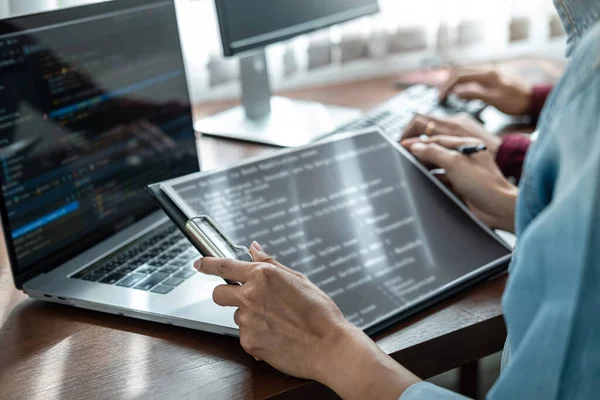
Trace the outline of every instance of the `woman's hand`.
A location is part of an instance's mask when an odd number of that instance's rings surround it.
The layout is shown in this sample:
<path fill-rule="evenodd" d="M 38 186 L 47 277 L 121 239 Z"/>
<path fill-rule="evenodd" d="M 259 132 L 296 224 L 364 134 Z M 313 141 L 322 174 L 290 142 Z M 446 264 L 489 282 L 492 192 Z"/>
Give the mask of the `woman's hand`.
<path fill-rule="evenodd" d="M 500 229 L 510 232 L 514 232 L 515 207 L 518 189 L 504 177 L 495 162 L 495 157 L 488 151 L 478 153 L 468 156 L 455 150 L 464 145 L 483 144 L 478 138 L 466 138 L 442 135 L 428 138 L 424 140 L 416 139 L 408 139 L 401 143 L 418 159 L 423 163 L 442 168 L 446 171 L 444 178 L 448 185 L 465 203 L 472 212 L 485 223 L 493 229 Z"/>
<path fill-rule="evenodd" d="M 480 68 L 472 69 L 461 68 L 454 71 L 448 80 L 440 89 L 440 100 L 444 101 L 450 92 L 454 92 L 459 97 L 466 100 L 481 100 L 490 105 L 507 114 L 517 116 L 525 115 L 530 111 L 532 88 L 526 82 L 519 78 L 503 74 L 492 68 Z"/>
<path fill-rule="evenodd" d="M 233 318 L 240 329 L 240 341 L 243 348 L 258 360 L 263 360 L 283 372 L 297 377 L 316 380 L 328 386 L 345 399 L 380 398 L 397 399 L 407 387 L 419 380 L 380 350 L 364 333 L 350 324 L 333 301 L 301 274 L 287 268 L 263 253 L 259 245 L 255 243 L 250 247 L 255 263 L 247 263 L 227 259 L 203 258 L 196 263 L 196 267 L 200 272 L 243 283 L 242 286 L 222 285 L 217 287 L 213 294 L 214 301 L 221 306 L 239 307 Z"/>
<path fill-rule="evenodd" d="M 495 160 L 495 158 L 502 143 L 502 139 L 486 131 L 482 124 L 471 116 L 466 114 L 459 114 L 454 116 L 443 118 L 438 118 L 422 115 L 416 115 L 405 130 L 402 136 L 403 139 L 417 138 L 423 135 L 432 136 L 436 136 L 440 135 L 447 136 L 453 136 L 461 138 L 475 138 L 485 144 L 488 150 Z"/>

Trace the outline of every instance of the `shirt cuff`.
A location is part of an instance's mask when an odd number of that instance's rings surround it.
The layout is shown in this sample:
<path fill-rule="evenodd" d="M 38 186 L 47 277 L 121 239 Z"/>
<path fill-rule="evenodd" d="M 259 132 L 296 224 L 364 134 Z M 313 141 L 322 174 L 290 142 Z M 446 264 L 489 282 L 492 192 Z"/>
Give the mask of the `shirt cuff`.
<path fill-rule="evenodd" d="M 528 114 L 530 116 L 537 120 L 539 117 L 545 104 L 547 99 L 551 92 L 554 86 L 546 84 L 547 85 L 537 85 L 533 87 L 530 99 L 530 106 Z"/>
<path fill-rule="evenodd" d="M 497 153 L 496 162 L 499 168 L 505 177 L 512 180 L 514 184 L 518 184 L 521 178 L 523 167 L 527 152 L 531 144 L 531 140 L 521 134 L 505 135 L 503 141 Z"/>
<path fill-rule="evenodd" d="M 423 400 L 427 399 L 446 400 L 463 400 L 468 399 L 463 396 L 439 387 L 427 382 L 419 382 L 409 387 L 398 400 Z"/>

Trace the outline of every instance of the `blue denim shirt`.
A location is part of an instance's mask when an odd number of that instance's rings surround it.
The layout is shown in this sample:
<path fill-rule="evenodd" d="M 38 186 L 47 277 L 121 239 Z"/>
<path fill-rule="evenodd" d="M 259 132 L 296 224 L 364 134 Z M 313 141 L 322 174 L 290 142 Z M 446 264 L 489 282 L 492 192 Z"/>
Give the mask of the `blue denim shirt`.
<path fill-rule="evenodd" d="M 527 158 L 517 206 L 516 221 L 518 240 L 503 301 L 506 322 L 509 335 L 510 360 L 487 399 L 590 399 L 600 397 L 600 22 L 600 0 L 554 0 L 568 35 L 568 53 L 571 57 L 567 71 L 549 99 L 540 120 L 540 137 L 530 150 Z M 462 397 L 427 383 L 419 383 L 408 389 L 400 399 L 454 399 Z"/>

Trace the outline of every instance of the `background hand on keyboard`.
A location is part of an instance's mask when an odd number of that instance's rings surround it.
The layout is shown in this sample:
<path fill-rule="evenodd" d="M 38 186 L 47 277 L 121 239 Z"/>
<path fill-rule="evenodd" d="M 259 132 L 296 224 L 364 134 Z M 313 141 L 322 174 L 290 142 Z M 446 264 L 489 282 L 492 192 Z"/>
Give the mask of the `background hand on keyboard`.
<path fill-rule="evenodd" d="M 360 130 L 367 128 L 376 127 L 387 136 L 396 141 L 401 139 L 401 134 L 414 116 L 418 114 L 442 117 L 464 113 L 478 118 L 487 105 L 480 101 L 466 101 L 454 95 L 450 97 L 444 106 L 439 103 L 439 89 L 423 85 L 414 85 L 367 113 L 362 117 L 338 129 L 330 134 Z"/>
<path fill-rule="evenodd" d="M 440 101 L 444 102 L 450 93 L 454 93 L 460 98 L 467 100 L 481 100 L 490 105 L 507 114 L 515 116 L 526 115 L 530 109 L 532 89 L 525 81 L 520 78 L 504 74 L 493 68 L 480 68 L 472 69 L 461 68 L 453 71 L 449 79 L 440 89 Z"/>
<path fill-rule="evenodd" d="M 456 151 L 460 146 L 466 145 L 481 144 L 482 142 L 475 138 L 465 138 L 441 135 L 427 138 L 423 140 L 415 139 L 407 140 L 402 143 L 415 157 L 425 164 L 444 169 L 446 173 L 444 178 L 451 190 L 464 201 L 468 208 L 487 225 L 491 228 L 514 232 L 514 214 L 518 189 L 507 180 L 497 166 L 493 157 L 488 151 L 482 152 L 468 156 Z"/>
<path fill-rule="evenodd" d="M 484 143 L 495 160 L 498 150 L 502 142 L 501 138 L 497 137 L 486 131 L 485 127 L 481 123 L 471 116 L 466 114 L 458 114 L 458 115 L 442 118 L 438 118 L 422 115 L 416 115 L 406 129 L 402 135 L 403 144 L 410 145 L 422 135 L 427 134 L 431 136 L 436 136 L 441 135 L 462 138 L 474 138 Z M 416 139 L 412 141 L 403 142 L 408 139 Z"/>

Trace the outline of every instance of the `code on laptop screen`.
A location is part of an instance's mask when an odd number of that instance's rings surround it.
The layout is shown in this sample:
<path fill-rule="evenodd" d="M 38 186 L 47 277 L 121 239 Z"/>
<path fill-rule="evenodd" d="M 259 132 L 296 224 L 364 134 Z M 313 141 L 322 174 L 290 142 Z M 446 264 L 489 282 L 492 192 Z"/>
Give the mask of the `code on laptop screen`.
<path fill-rule="evenodd" d="M 0 177 L 6 238 L 13 250 L 15 273 L 23 273 L 44 265 L 50 267 L 59 265 L 156 210 L 156 205 L 144 191 L 147 184 L 199 171 L 191 110 L 174 4 L 172 0 L 119 0 L 0 21 Z"/>

